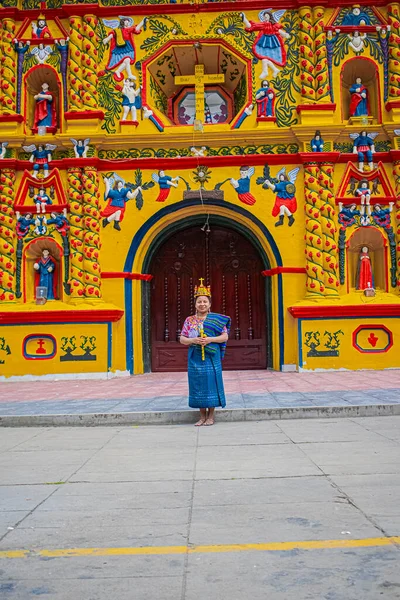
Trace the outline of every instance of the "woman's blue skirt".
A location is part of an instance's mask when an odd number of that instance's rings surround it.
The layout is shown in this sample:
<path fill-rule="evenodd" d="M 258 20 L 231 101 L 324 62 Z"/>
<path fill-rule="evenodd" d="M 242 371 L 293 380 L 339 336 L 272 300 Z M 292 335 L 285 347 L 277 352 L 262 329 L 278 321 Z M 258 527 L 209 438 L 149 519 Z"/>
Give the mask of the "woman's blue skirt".
<path fill-rule="evenodd" d="M 190 408 L 199 408 L 226 407 L 226 402 L 222 374 L 222 368 L 220 352 L 212 353 L 205 352 L 205 360 L 203 361 L 201 357 L 201 347 L 189 347 L 188 360 L 189 403 Z"/>

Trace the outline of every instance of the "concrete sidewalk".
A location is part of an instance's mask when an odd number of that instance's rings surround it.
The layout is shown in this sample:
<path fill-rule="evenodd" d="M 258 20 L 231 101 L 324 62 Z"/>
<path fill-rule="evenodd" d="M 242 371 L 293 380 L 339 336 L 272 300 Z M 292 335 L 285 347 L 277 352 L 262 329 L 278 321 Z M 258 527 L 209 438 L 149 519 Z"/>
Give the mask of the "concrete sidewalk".
<path fill-rule="evenodd" d="M 187 373 L 152 373 L 137 376 L 104 380 L 5 382 L 0 383 L 0 424 L 9 425 L 84 424 L 88 425 L 112 423 L 180 423 L 189 422 L 195 418 L 187 403 Z M 372 416 L 400 414 L 400 370 L 377 371 L 298 373 L 284 373 L 269 371 L 224 371 L 224 377 L 228 408 L 217 417 L 221 420 L 257 420 L 263 418 L 297 418 L 327 416 Z"/>
<path fill-rule="evenodd" d="M 398 600 L 400 596 L 400 506 L 400 417 L 387 418 L 266 421 L 255 423 L 220 423 L 213 427 L 196 428 L 191 426 L 2 429 L 0 439 L 0 596 L 2 600 L 28 600 L 39 596 L 53 600 L 115 600 L 250 600 Z"/>

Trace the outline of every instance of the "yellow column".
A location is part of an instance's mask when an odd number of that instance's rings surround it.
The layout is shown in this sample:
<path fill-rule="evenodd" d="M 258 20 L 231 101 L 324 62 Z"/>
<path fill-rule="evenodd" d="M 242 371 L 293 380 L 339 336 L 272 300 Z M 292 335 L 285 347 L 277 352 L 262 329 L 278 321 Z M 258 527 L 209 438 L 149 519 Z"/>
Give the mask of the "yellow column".
<path fill-rule="evenodd" d="M 99 179 L 96 167 L 85 167 L 83 170 L 82 182 L 83 186 L 83 200 L 84 222 L 85 229 L 84 236 L 84 256 L 85 286 L 85 293 L 86 297 L 101 298 L 101 275 L 99 259 L 99 255 L 101 246 L 100 233 L 99 192 Z"/>
<path fill-rule="evenodd" d="M 305 237 L 306 245 L 306 288 L 308 296 L 325 296 L 325 275 L 323 265 L 323 234 L 321 222 L 321 210 L 323 206 L 323 202 L 320 198 L 320 186 L 318 181 L 319 167 L 315 164 L 305 164 L 304 168 L 305 194 L 305 209 L 306 233 Z"/>
<path fill-rule="evenodd" d="M 318 180 L 320 188 L 320 197 L 322 204 L 320 210 L 320 214 L 322 230 L 324 282 L 325 290 L 325 296 L 334 297 L 338 297 L 339 293 L 338 262 L 338 253 L 337 230 L 334 220 L 336 206 L 333 191 L 334 186 L 333 181 L 333 173 L 334 169 L 333 164 L 319 163 L 319 171 Z"/>
<path fill-rule="evenodd" d="M 313 10 L 314 32 L 314 45 L 315 67 L 315 79 L 314 81 L 315 97 L 316 102 L 330 102 L 330 95 L 328 72 L 328 67 L 326 45 L 326 34 L 324 28 L 324 19 L 325 7 L 314 7 Z"/>
<path fill-rule="evenodd" d="M 299 29 L 301 82 L 301 91 L 302 99 L 307 103 L 313 103 L 315 100 L 315 95 L 314 82 L 315 78 L 314 65 L 314 32 L 312 11 L 310 7 L 306 6 L 299 9 Z"/>
<path fill-rule="evenodd" d="M 388 101 L 400 101 L 400 6 L 396 3 L 388 5 L 388 23 L 390 24 L 391 28 L 389 39 L 389 51 L 388 74 L 389 83 L 388 90 Z"/>
<path fill-rule="evenodd" d="M 1 24 L 1 66 L 0 70 L 1 88 L 1 104 L 0 111 L 4 114 L 15 114 L 16 110 L 16 54 L 13 41 L 15 37 L 16 26 L 14 20 L 5 18 Z"/>
<path fill-rule="evenodd" d="M 13 216 L 14 191 L 15 177 L 15 171 L 11 169 L 2 169 L 0 172 L 0 301 L 11 301 L 15 300 L 15 293 L 14 289 L 15 281 L 15 251 L 14 247 L 15 239 L 15 220 Z"/>
<path fill-rule="evenodd" d="M 83 88 L 83 78 L 81 65 L 82 57 L 82 44 L 83 40 L 82 31 L 82 21 L 81 17 L 74 16 L 69 19 L 70 26 L 69 39 L 68 81 L 69 110 L 82 110 L 82 102 L 81 95 Z"/>
<path fill-rule="evenodd" d="M 98 54 L 97 47 L 99 43 L 99 39 L 96 33 L 96 29 L 98 21 L 97 17 L 93 15 L 86 15 L 83 20 L 82 27 L 82 34 L 83 38 L 82 45 L 82 72 L 83 84 L 82 101 L 84 110 L 96 110 L 98 107 L 98 94 L 97 90 L 98 80 L 97 74 L 98 66 Z"/>
<path fill-rule="evenodd" d="M 395 161 L 393 165 L 393 175 L 395 183 L 396 202 L 395 211 L 395 217 L 396 223 L 395 228 L 396 242 L 397 264 L 397 282 L 398 290 L 400 287 L 400 161 Z"/>
<path fill-rule="evenodd" d="M 82 200 L 82 181 L 81 183 L 82 171 L 78 168 L 70 168 L 68 171 L 68 190 L 70 209 L 70 241 L 71 251 L 70 272 L 71 298 L 83 298 L 84 294 L 84 267 L 83 263 L 84 233 L 84 224 Z"/>

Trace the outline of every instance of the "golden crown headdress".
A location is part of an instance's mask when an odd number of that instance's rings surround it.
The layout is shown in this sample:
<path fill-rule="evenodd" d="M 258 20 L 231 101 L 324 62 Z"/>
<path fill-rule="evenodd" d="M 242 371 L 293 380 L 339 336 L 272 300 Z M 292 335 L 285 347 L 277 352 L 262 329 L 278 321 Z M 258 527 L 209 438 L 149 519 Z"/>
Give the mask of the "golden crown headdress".
<path fill-rule="evenodd" d="M 44 14 L 42 13 L 40 13 L 37 19 L 38 21 L 41 20 L 46 21 L 46 18 Z"/>
<path fill-rule="evenodd" d="M 211 297 L 211 291 L 210 286 L 204 286 L 204 278 L 200 278 L 199 281 L 199 285 L 194 287 L 194 297 L 196 298 L 199 296 L 204 296 Z"/>

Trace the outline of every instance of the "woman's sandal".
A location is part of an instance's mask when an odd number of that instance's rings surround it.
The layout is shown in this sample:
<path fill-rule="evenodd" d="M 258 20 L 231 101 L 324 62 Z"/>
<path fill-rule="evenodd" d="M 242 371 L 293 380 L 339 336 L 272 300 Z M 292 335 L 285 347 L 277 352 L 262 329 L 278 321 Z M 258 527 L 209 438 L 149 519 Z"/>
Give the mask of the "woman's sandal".
<path fill-rule="evenodd" d="M 203 426 L 206 422 L 206 420 L 200 419 L 199 421 L 195 423 L 195 425 L 196 427 L 201 426 Z"/>
<path fill-rule="evenodd" d="M 210 426 L 214 425 L 214 419 L 212 418 L 207 418 L 205 422 L 204 423 L 205 426 Z"/>

